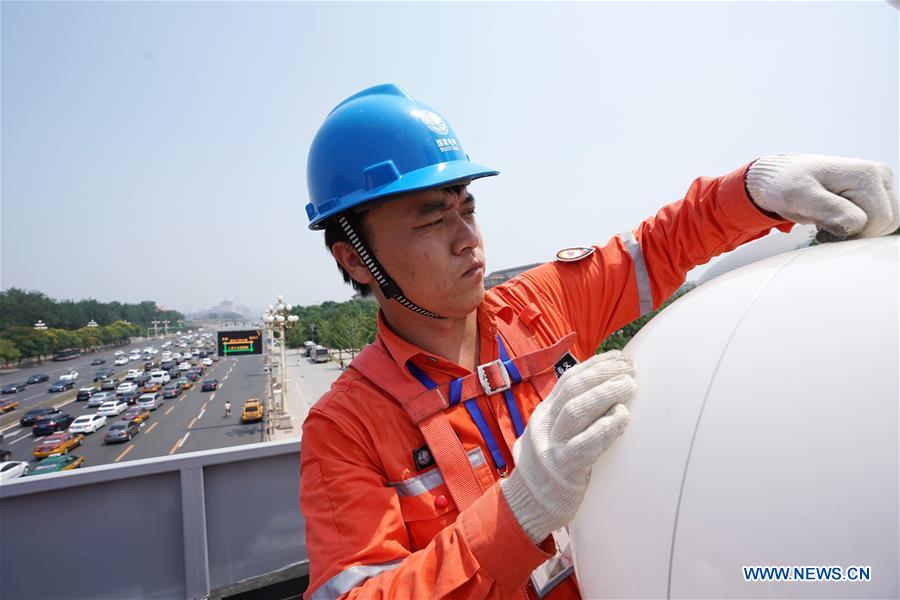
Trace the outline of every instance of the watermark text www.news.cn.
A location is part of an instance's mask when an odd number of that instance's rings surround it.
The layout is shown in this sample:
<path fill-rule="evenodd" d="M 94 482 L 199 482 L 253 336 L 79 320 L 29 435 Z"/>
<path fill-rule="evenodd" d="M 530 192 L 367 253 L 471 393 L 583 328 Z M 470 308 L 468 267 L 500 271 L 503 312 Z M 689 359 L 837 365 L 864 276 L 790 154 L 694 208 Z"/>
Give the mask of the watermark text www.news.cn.
<path fill-rule="evenodd" d="M 835 581 L 865 582 L 871 580 L 871 566 L 854 565 L 845 567 L 833 565 L 796 565 L 792 566 L 776 565 L 757 566 L 742 566 L 743 579 L 748 582 L 780 581 L 785 582 L 812 582 Z"/>

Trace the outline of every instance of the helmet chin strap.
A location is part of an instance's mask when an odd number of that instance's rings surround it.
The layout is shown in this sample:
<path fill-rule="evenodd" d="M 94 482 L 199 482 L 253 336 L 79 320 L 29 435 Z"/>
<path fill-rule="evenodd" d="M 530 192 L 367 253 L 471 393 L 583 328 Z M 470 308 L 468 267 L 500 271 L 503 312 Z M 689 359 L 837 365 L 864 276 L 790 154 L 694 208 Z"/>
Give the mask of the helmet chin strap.
<path fill-rule="evenodd" d="M 340 214 L 335 217 L 336 221 L 340 226 L 365 265 L 376 281 L 385 297 L 395 300 L 404 307 L 419 314 L 436 319 L 444 319 L 444 317 L 420 307 L 407 298 L 397 284 L 386 272 L 383 267 L 369 250 L 366 245 L 355 231 L 344 215 Z"/>

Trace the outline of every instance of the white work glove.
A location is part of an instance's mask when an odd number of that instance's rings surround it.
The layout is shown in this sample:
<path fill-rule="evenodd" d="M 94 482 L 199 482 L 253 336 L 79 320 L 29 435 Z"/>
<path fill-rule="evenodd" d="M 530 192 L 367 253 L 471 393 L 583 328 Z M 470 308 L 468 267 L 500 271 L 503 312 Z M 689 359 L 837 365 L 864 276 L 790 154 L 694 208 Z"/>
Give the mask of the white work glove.
<path fill-rule="evenodd" d="M 592 466 L 598 458 L 623 431 L 629 422 L 629 412 L 623 404 L 636 393 L 635 368 L 632 360 L 619 351 L 611 351 L 594 357 L 567 370 L 549 396 L 537 406 L 523 434 L 514 444 L 513 451 L 516 466 L 511 475 L 500 482 L 501 489 L 507 502 L 519 523 L 533 542 L 539 543 L 552 532 L 570 522 L 581 503 L 589 483 Z"/>
<path fill-rule="evenodd" d="M 873 237 L 890 233 L 900 227 L 900 208 L 894 187 L 892 170 L 885 164 L 859 159 L 809 154 L 784 154 L 761 158 L 751 166 L 746 176 L 746 187 L 753 201 L 763 210 L 776 213 L 785 219 L 798 223 L 814 223 L 819 231 L 815 239 L 824 242 L 853 238 Z"/>

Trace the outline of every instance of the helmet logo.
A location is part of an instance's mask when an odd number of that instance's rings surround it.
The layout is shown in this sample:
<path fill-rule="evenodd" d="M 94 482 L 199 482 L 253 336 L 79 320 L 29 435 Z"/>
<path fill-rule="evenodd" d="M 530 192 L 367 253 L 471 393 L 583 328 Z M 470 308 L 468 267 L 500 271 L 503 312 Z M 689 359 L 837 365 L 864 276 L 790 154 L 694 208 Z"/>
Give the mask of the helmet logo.
<path fill-rule="evenodd" d="M 419 116 L 425 125 L 433 132 L 439 135 L 445 135 L 449 132 L 449 128 L 446 122 L 437 114 L 428 110 L 419 112 Z"/>

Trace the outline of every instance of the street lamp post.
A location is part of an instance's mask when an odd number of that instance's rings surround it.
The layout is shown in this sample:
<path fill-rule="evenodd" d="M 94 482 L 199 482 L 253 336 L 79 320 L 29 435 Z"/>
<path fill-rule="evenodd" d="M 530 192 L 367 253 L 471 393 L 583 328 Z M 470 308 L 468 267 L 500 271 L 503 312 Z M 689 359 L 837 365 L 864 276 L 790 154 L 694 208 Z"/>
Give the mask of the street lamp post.
<path fill-rule="evenodd" d="M 285 405 L 286 379 L 286 357 L 285 353 L 286 341 L 286 331 L 292 328 L 299 319 L 299 317 L 290 313 L 293 307 L 289 304 L 285 305 L 283 301 L 283 297 L 280 293 L 276 298 L 276 304 L 268 307 L 263 320 L 270 327 L 273 332 L 273 338 L 279 339 L 281 348 L 279 413 L 283 413 Z"/>

